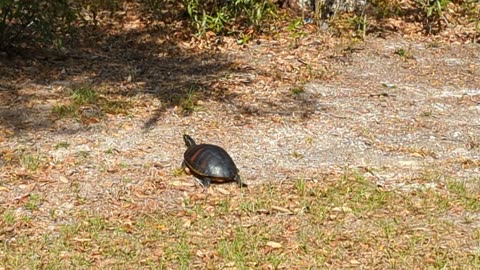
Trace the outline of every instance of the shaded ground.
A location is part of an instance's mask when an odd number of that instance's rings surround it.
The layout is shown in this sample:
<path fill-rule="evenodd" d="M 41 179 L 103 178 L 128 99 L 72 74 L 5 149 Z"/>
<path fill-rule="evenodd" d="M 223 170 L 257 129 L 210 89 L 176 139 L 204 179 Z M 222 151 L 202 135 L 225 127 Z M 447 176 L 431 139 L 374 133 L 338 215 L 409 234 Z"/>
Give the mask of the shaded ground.
<path fill-rule="evenodd" d="M 129 50 L 95 51 L 85 59 L 85 51 L 79 51 L 80 57 L 56 60 L 40 59 L 3 58 L 0 68 L 4 74 L 0 83 L 0 195 L 1 208 L 13 210 L 16 216 L 29 216 L 34 222 L 3 233 L 4 241 L 13 241 L 20 231 L 35 238 L 46 232 L 56 232 L 59 226 L 76 220 L 81 212 L 93 212 L 108 216 L 122 217 L 128 213 L 177 212 L 185 207 L 185 201 L 199 191 L 190 177 L 178 173 L 184 150 L 182 134 L 187 132 L 199 142 L 219 144 L 229 151 L 239 167 L 242 177 L 254 190 L 269 184 L 293 183 L 300 179 L 315 183 L 341 176 L 347 170 L 354 170 L 373 183 L 388 190 L 408 190 L 423 186 L 434 187 L 443 179 L 462 181 L 478 180 L 480 173 L 480 51 L 478 44 L 447 44 L 425 40 L 408 39 L 393 35 L 386 38 L 369 38 L 364 43 L 350 44 L 320 34 L 296 39 L 285 35 L 273 40 L 261 39 L 259 43 L 241 47 L 228 40 L 216 50 L 203 54 L 190 54 L 188 50 L 198 45 L 195 40 L 168 51 L 162 46 L 152 50 L 134 46 Z M 95 112 L 102 109 L 96 104 L 83 106 L 78 117 L 57 117 L 51 111 L 56 105 L 69 103 L 68 90 L 73 84 L 91 83 L 105 99 L 120 100 L 129 105 L 119 113 L 107 113 L 100 117 Z M 469 216 L 471 222 L 466 231 L 478 229 L 479 214 Z M 41 198 L 34 210 L 28 207 L 33 193 Z M 220 192 L 238 193 L 236 186 L 221 186 Z M 124 43 L 116 37 L 107 45 L 111 48 Z M 154 47 L 159 43 L 147 42 L 144 47 Z M 452 216 L 453 222 L 465 218 Z M 36 74 L 48 74 L 45 78 Z M 335 262 L 323 266 L 334 266 Z"/>

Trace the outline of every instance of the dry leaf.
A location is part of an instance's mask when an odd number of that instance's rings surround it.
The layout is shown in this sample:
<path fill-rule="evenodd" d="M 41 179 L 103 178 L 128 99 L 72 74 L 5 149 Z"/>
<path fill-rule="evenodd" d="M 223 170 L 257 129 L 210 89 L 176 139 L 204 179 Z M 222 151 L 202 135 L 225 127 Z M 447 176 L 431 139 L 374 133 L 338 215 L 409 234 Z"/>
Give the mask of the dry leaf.
<path fill-rule="evenodd" d="M 286 208 L 285 208 L 278 206 L 272 206 L 272 209 L 277 211 L 289 214 L 293 214 L 293 212 Z"/>
<path fill-rule="evenodd" d="M 361 263 L 359 261 L 355 259 L 351 259 L 349 262 L 352 264 L 353 264 L 357 265 Z"/>
<path fill-rule="evenodd" d="M 269 241 L 265 244 L 268 246 L 275 249 L 276 248 L 281 248 L 282 246 L 283 245 L 277 242 L 271 241 Z"/>
<path fill-rule="evenodd" d="M 352 209 L 348 207 L 334 207 L 332 210 L 332 211 L 337 212 L 351 213 L 352 211 Z"/>
<path fill-rule="evenodd" d="M 67 183 L 70 181 L 64 176 L 59 176 L 59 179 L 58 180 L 63 183 Z"/>
<path fill-rule="evenodd" d="M 89 238 L 78 238 L 77 237 L 73 238 L 74 241 L 81 242 L 88 242 L 93 241 Z"/>
<path fill-rule="evenodd" d="M 230 195 L 230 192 L 222 188 L 218 187 L 217 186 L 216 191 L 217 191 L 222 194 L 225 195 Z"/>

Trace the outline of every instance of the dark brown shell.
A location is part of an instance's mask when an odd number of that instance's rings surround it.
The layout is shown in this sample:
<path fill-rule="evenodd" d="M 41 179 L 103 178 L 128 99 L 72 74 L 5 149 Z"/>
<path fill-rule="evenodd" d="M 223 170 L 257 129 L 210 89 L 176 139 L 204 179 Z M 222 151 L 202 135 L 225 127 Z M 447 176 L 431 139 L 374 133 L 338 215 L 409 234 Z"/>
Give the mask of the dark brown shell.
<path fill-rule="evenodd" d="M 185 165 L 189 168 L 191 173 L 195 176 L 205 176 L 210 178 L 216 182 L 221 182 L 236 181 L 237 176 L 239 171 L 229 154 L 222 148 L 218 146 L 209 144 L 191 145 L 184 153 L 184 159 Z"/>

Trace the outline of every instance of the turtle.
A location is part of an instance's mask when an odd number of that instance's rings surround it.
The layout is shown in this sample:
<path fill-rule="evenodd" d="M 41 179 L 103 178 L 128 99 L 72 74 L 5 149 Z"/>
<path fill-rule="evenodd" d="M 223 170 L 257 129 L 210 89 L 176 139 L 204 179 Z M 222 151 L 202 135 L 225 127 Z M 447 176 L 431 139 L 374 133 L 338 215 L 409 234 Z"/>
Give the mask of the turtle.
<path fill-rule="evenodd" d="M 239 172 L 234 162 L 228 153 L 224 149 L 219 146 L 210 144 L 196 144 L 193 138 L 184 133 L 183 138 L 187 149 L 184 154 L 184 159 L 182 163 L 182 169 L 188 174 L 192 175 L 199 180 L 198 182 L 207 190 L 211 183 L 219 183 L 236 182 L 241 187 L 246 187 L 246 184 L 242 183 Z"/>

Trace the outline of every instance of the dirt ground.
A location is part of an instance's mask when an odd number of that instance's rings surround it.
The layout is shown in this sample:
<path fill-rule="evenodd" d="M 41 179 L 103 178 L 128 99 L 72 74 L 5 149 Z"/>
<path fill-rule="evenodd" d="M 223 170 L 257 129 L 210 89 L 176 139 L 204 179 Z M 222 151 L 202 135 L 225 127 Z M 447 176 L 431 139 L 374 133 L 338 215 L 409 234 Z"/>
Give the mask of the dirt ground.
<path fill-rule="evenodd" d="M 18 213 L 30 214 L 21 204 L 30 194 L 41 194 L 43 199 L 35 216 L 36 227 L 47 231 L 70 220 L 72 211 L 103 211 L 121 215 L 124 206 L 133 204 L 138 212 L 161 208 L 166 211 L 178 209 L 187 194 L 201 191 L 191 178 L 178 172 L 185 148 L 181 134 L 188 133 L 199 143 L 220 144 L 232 155 L 245 182 L 254 188 L 267 182 L 280 183 L 301 178 L 314 181 L 352 169 L 383 187 L 398 190 L 431 185 L 440 177 L 460 180 L 479 178 L 480 171 L 480 46 L 476 44 L 458 44 L 406 38 L 393 34 L 385 38 L 369 37 L 364 42 L 352 43 L 339 42 L 323 35 L 293 39 L 286 37 L 266 38 L 245 46 L 228 43 L 206 53 L 187 54 L 191 46 L 199 46 L 196 40 L 171 48 L 164 46 L 156 50 L 140 50 L 153 44 L 154 37 L 145 34 L 145 42 L 133 45 L 128 49 L 116 47 L 116 39 L 95 48 L 85 49 L 66 59 L 32 55 L 26 58 L 1 56 L 0 109 L 0 205 L 16 208 Z M 69 103 L 68 90 L 76 83 L 91 83 L 105 99 L 120 100 L 130 105 L 123 113 L 96 114 L 102 107 L 97 104 L 81 106 L 78 117 L 58 117 L 51 114 L 56 105 Z M 226 185 L 223 189 L 236 190 L 235 186 Z M 121 41 L 128 44 L 130 36 Z"/>

